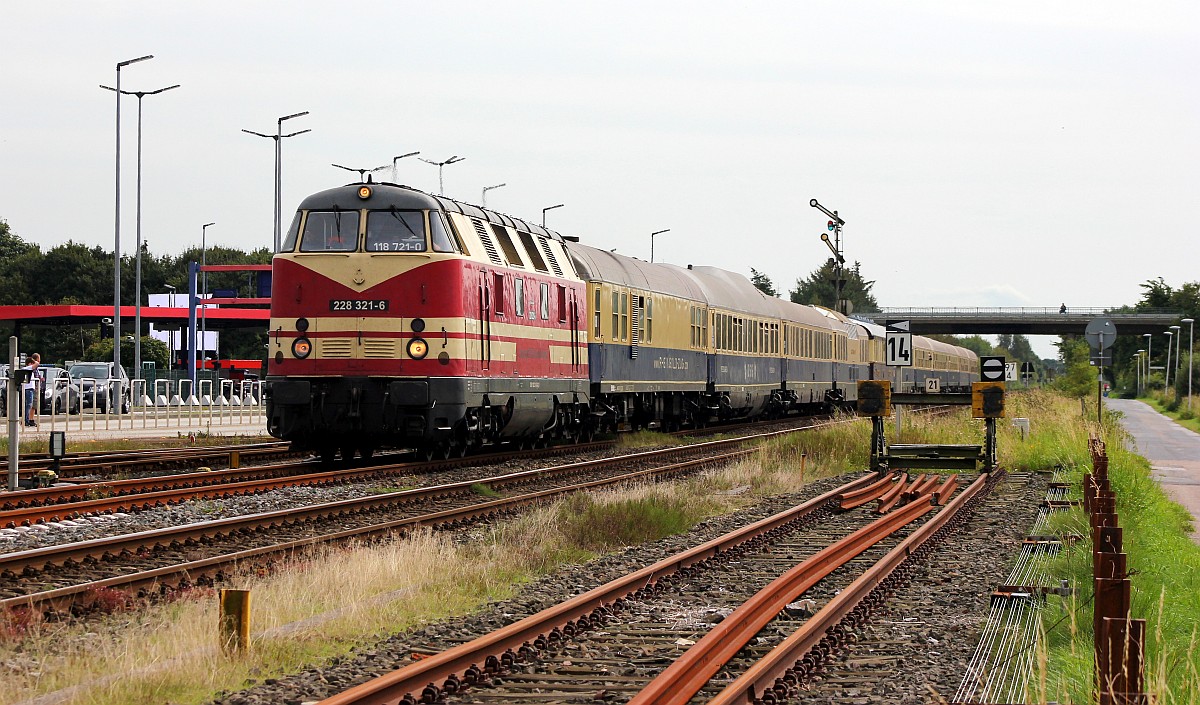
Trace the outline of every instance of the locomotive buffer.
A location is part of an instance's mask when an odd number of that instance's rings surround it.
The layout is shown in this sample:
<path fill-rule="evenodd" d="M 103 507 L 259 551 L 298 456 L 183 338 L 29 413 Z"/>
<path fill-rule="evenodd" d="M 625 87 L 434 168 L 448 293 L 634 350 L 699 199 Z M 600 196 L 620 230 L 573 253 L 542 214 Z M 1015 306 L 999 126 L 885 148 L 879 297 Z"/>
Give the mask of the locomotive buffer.
<path fill-rule="evenodd" d="M 996 468 L 996 419 L 1004 417 L 1004 383 L 995 381 L 973 382 L 971 393 L 892 393 L 890 380 L 864 380 L 858 382 L 858 414 L 872 418 L 870 469 L 881 473 L 899 469 L 932 469 L 977 470 L 981 464 L 984 471 L 990 472 Z M 891 415 L 894 404 L 921 405 L 956 404 L 972 406 L 972 417 L 985 419 L 985 440 L 983 445 L 947 444 L 909 444 L 887 445 L 883 418 Z"/>

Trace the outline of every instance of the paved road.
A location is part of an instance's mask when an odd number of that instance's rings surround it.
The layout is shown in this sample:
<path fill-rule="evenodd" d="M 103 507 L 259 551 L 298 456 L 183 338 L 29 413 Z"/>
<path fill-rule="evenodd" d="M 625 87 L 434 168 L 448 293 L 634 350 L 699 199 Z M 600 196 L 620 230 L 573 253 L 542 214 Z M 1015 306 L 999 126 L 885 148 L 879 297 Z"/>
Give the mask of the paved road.
<path fill-rule="evenodd" d="M 1105 401 L 1109 407 L 1124 414 L 1123 425 L 1133 436 L 1137 452 L 1151 462 L 1154 476 L 1167 491 L 1171 498 L 1185 507 L 1195 517 L 1200 518 L 1200 435 L 1181 426 L 1170 419 L 1158 413 L 1145 403 L 1135 400 L 1110 398 Z M 1200 544 L 1200 533 L 1193 529 L 1192 539 Z"/>

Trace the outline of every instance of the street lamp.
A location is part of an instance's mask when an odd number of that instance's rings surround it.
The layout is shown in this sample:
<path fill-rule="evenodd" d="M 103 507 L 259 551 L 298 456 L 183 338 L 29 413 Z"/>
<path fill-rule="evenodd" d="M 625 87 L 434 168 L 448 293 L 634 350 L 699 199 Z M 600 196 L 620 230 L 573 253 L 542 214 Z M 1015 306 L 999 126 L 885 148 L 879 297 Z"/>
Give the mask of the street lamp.
<path fill-rule="evenodd" d="M 121 121 L 120 116 L 121 94 L 121 69 L 129 65 L 154 58 L 152 54 L 116 63 L 116 86 L 114 90 L 116 95 L 115 158 L 114 257 L 114 299 L 113 352 L 116 398 L 121 399 L 121 378 L 119 372 L 121 364 L 120 354 L 121 286 L 120 275 L 121 255 L 120 232 L 120 171 Z M 121 411 L 121 405 L 116 403 L 113 407 L 118 415 Z"/>
<path fill-rule="evenodd" d="M 559 204 L 548 207 L 542 209 L 542 227 L 545 228 L 546 222 L 546 215 L 547 211 L 559 208 L 564 207 L 565 204 Z"/>
<path fill-rule="evenodd" d="M 206 228 L 215 225 L 215 221 L 202 225 L 202 289 L 203 295 L 207 300 L 207 273 L 203 269 L 206 265 Z M 206 348 L 206 314 L 207 304 L 201 303 L 201 332 L 200 347 Z M 207 369 L 204 360 L 206 360 L 206 355 L 201 355 L 202 365 L 202 369 Z M 188 374 L 194 374 L 193 370 Z"/>
<path fill-rule="evenodd" d="M 670 229 L 665 229 L 663 230 L 657 231 L 650 233 L 651 243 L 651 257 L 650 261 L 652 264 L 655 260 L 654 258 L 655 256 L 654 254 L 655 250 L 654 243 L 655 243 L 654 239 L 656 235 L 665 233 L 670 231 Z"/>
<path fill-rule="evenodd" d="M 152 91 L 119 91 L 115 88 L 100 84 L 100 88 L 126 95 L 135 95 L 138 99 L 137 148 L 136 240 L 137 244 L 135 259 L 135 328 L 136 332 L 134 346 L 134 379 L 141 373 L 141 329 L 142 253 L 143 245 L 141 228 L 142 144 L 142 99 L 147 95 L 156 95 L 180 87 L 179 83 Z"/>
<path fill-rule="evenodd" d="M 1137 376 L 1136 394 L 1140 397 L 1143 393 L 1143 388 L 1142 359 L 1146 349 L 1138 349 L 1136 357 L 1137 363 L 1136 378 Z"/>
<path fill-rule="evenodd" d="M 422 158 L 419 160 L 438 166 L 439 170 L 439 195 L 444 195 L 443 172 L 443 167 L 446 165 L 456 163 L 465 160 L 465 157 L 459 157 L 455 155 L 444 161 L 440 162 L 429 160 Z"/>
<path fill-rule="evenodd" d="M 1173 325 L 1168 328 L 1177 333 L 1175 336 L 1175 368 L 1174 370 L 1176 374 L 1175 381 L 1178 386 L 1178 376 L 1179 372 L 1178 368 L 1180 365 L 1180 349 L 1181 343 L 1180 343 L 1182 336 L 1178 333 L 1180 330 L 1180 325 Z"/>
<path fill-rule="evenodd" d="M 1191 411 L 1192 399 L 1191 401 L 1192 390 L 1193 343 L 1194 319 L 1190 318 L 1183 318 L 1180 322 L 1189 324 L 1189 354 L 1188 377 L 1188 410 Z"/>
<path fill-rule="evenodd" d="M 821 234 L 821 239 L 830 249 L 834 256 L 835 270 L 835 304 L 834 309 L 845 315 L 846 311 L 842 299 L 842 293 L 845 282 L 843 275 L 843 268 L 845 261 L 842 250 L 841 237 L 841 230 L 845 222 L 838 214 L 836 210 L 831 211 L 820 204 L 814 197 L 810 202 L 810 206 L 818 209 L 830 218 L 826 228 L 834 233 L 834 239 L 831 244 L 828 232 Z"/>
<path fill-rule="evenodd" d="M 396 164 L 400 159 L 412 156 L 417 156 L 421 152 L 417 151 L 393 157 L 392 162 L 392 183 L 397 183 L 397 168 Z"/>
<path fill-rule="evenodd" d="M 365 181 L 365 174 L 368 172 L 374 173 L 382 170 L 388 168 L 388 164 L 372 168 L 351 168 L 336 164 L 331 164 L 331 166 L 341 169 L 353 172 L 358 172 L 360 177 L 360 181 Z"/>
<path fill-rule="evenodd" d="M 507 186 L 505 182 L 500 184 L 483 187 L 481 195 L 481 206 L 486 208 L 486 195 L 488 191 Z"/>
<path fill-rule="evenodd" d="M 1173 333 L 1170 329 L 1164 333 L 1168 336 L 1167 345 L 1167 355 L 1164 374 L 1165 374 L 1164 393 L 1170 388 L 1170 371 L 1171 349 L 1171 344 Z"/>
<path fill-rule="evenodd" d="M 176 357 L 175 352 L 175 334 L 174 327 L 169 329 L 169 354 L 168 369 L 173 369 Z M 175 305 L 175 297 L 176 287 L 165 283 L 164 287 L 170 290 L 169 307 L 174 309 Z"/>
<path fill-rule="evenodd" d="M 308 129 L 302 130 L 285 135 L 282 133 L 282 122 L 298 117 L 308 115 L 309 111 L 305 111 L 277 118 L 277 131 L 274 135 L 266 134 L 244 129 L 241 131 L 253 135 L 275 140 L 275 199 L 274 222 L 274 247 L 273 252 L 278 253 L 281 248 L 281 145 L 282 139 L 296 136 L 312 131 Z"/>
<path fill-rule="evenodd" d="M 1152 364 L 1152 334 L 1148 333 L 1142 334 L 1147 340 L 1147 346 L 1146 350 L 1147 352 L 1146 375 L 1145 387 L 1147 392 L 1149 391 L 1150 377 Z"/>

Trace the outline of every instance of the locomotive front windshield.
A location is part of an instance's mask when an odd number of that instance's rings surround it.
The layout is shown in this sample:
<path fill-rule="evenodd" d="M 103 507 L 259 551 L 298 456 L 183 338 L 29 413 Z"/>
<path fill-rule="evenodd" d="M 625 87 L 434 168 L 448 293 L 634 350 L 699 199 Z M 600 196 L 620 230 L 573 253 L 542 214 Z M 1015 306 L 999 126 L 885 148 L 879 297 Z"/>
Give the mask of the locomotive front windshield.
<path fill-rule="evenodd" d="M 410 211 L 389 210 L 368 212 L 365 252 L 426 252 L 425 220 L 423 211 Z"/>
<path fill-rule="evenodd" d="M 430 251 L 442 253 L 458 252 L 439 211 L 403 210 L 392 208 L 385 210 L 359 211 L 355 210 L 314 210 L 298 212 L 283 244 L 283 251 L 293 251 L 298 238 L 300 252 L 307 253 L 353 252 L 362 251 L 369 253 L 420 253 Z M 360 227 L 365 216 L 365 236 L 360 244 Z"/>
<path fill-rule="evenodd" d="M 357 250 L 360 214 L 358 211 L 334 211 L 330 212 L 310 211 L 306 219 L 300 247 L 300 252 L 352 252 Z"/>

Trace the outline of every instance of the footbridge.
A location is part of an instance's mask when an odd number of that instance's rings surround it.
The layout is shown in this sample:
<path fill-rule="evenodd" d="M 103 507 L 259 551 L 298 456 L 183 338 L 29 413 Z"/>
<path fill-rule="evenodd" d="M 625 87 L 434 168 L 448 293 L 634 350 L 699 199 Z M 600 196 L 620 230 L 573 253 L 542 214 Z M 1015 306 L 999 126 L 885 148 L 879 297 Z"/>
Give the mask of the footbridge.
<path fill-rule="evenodd" d="M 911 332 L 921 334 L 995 335 L 1000 334 L 1044 335 L 1083 335 L 1088 322 L 1103 316 L 1113 321 L 1120 335 L 1160 334 L 1171 325 L 1177 325 L 1184 314 L 1180 310 L 1154 309 L 1133 311 L 1126 307 L 1099 308 L 1053 307 L 898 307 L 882 309 L 878 312 L 855 312 L 855 317 L 883 325 L 889 321 L 910 320 Z"/>

